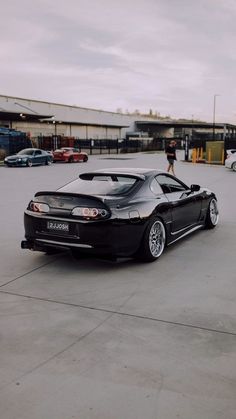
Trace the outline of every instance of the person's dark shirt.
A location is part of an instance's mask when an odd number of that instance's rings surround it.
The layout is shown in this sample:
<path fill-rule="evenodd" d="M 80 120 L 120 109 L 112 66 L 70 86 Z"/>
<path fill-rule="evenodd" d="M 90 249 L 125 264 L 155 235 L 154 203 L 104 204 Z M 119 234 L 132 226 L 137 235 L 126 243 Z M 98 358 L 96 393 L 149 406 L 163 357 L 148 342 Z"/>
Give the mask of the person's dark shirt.
<path fill-rule="evenodd" d="M 169 146 L 171 145 L 167 146 L 165 152 L 167 155 L 167 159 L 172 159 L 176 160 L 176 150 L 175 146 Z M 170 154 L 172 155 L 169 155 Z"/>

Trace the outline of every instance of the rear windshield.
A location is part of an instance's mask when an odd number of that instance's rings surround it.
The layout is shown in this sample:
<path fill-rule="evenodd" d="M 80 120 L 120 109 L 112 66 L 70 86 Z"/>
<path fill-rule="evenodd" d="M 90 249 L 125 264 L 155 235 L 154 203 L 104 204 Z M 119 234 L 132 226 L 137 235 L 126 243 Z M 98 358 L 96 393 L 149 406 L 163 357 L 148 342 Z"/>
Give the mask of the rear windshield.
<path fill-rule="evenodd" d="M 125 195 L 129 193 L 134 186 L 139 180 L 133 177 L 116 175 L 90 175 L 82 174 L 79 178 L 72 182 L 59 189 L 62 192 L 79 193 L 89 195 L 115 196 L 120 195 Z"/>

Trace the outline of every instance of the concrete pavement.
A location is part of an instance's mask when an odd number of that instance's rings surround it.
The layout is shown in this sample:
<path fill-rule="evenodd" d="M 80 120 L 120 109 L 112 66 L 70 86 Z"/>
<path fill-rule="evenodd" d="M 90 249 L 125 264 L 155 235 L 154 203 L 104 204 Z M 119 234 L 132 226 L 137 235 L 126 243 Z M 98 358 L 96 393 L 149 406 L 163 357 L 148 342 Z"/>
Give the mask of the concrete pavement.
<path fill-rule="evenodd" d="M 67 253 L 51 256 L 20 250 L 20 242 L 23 237 L 23 211 L 34 192 L 58 187 L 74 178 L 79 172 L 104 167 L 153 167 L 166 168 L 165 156 L 161 154 L 132 154 L 123 156 L 92 156 L 87 164 L 57 165 L 46 167 L 0 169 L 1 207 L 0 228 L 1 234 L 0 257 L 1 274 L 0 287 L 0 327 L 1 345 L 0 368 L 0 419 L 144 419 L 200 419 L 235 419 L 236 415 L 236 362 L 235 253 L 236 232 L 235 209 L 236 202 L 235 173 L 223 168 L 177 162 L 175 174 L 187 183 L 198 183 L 214 190 L 219 198 L 220 224 L 215 230 L 201 231 L 169 247 L 157 263 L 141 264 L 132 260 L 121 260 L 116 263 L 92 259 L 75 260 Z"/>

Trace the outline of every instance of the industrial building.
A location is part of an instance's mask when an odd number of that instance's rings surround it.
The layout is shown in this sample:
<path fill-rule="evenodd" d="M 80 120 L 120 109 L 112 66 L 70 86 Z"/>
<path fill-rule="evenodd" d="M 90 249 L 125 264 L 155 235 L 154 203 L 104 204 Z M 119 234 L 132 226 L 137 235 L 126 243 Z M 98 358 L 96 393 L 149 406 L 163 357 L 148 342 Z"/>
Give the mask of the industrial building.
<path fill-rule="evenodd" d="M 221 140 L 230 139 L 235 142 L 236 134 L 236 125 L 225 123 L 211 123 L 196 121 L 192 121 L 169 120 L 161 118 L 157 119 L 152 116 L 132 115 L 98 110 L 41 101 L 8 96 L 0 95 L 0 128 L 7 128 L 25 133 L 28 138 L 40 140 L 38 145 L 42 145 L 42 139 L 52 139 L 51 143 L 51 148 L 64 144 L 60 139 L 73 139 L 80 142 L 84 145 L 87 141 L 94 145 L 95 141 L 100 141 L 99 147 L 106 148 L 106 140 L 110 143 L 114 141 L 119 142 L 123 140 L 137 140 L 149 143 L 153 141 L 154 146 L 162 149 L 164 143 L 163 139 L 174 138 L 179 139 L 179 144 L 183 143 L 187 137 L 191 140 Z"/>
<path fill-rule="evenodd" d="M 5 96 L 0 95 L 0 126 L 26 132 L 32 137 L 57 135 L 69 137 L 78 137 L 84 139 L 94 138 L 95 139 L 104 138 L 114 139 L 121 138 L 123 134 L 122 129 L 130 127 L 131 123 L 131 119 L 129 116 L 116 113 L 65 105 L 27 99 Z"/>

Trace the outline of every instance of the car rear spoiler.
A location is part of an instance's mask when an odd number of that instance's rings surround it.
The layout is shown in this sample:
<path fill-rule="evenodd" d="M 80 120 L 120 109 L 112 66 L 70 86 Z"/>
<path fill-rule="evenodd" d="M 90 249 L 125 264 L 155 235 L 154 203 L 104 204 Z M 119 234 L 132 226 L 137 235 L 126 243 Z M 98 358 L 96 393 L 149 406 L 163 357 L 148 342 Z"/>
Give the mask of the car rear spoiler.
<path fill-rule="evenodd" d="M 133 173 L 125 172 L 119 173 L 121 172 L 113 171 L 105 172 L 93 171 L 95 172 L 91 172 L 81 173 L 78 177 L 82 179 L 87 177 L 102 176 L 114 176 L 125 177 L 129 177 L 135 179 L 144 181 L 145 180 L 145 176 L 142 174 Z"/>
<path fill-rule="evenodd" d="M 63 196 L 68 198 L 71 197 L 82 198 L 87 199 L 91 199 L 99 202 L 104 204 L 104 199 L 93 195 L 82 194 L 69 192 L 45 191 L 39 191 L 34 195 L 35 197 L 44 196 L 54 196 L 59 197 L 59 196 L 63 197 Z"/>

